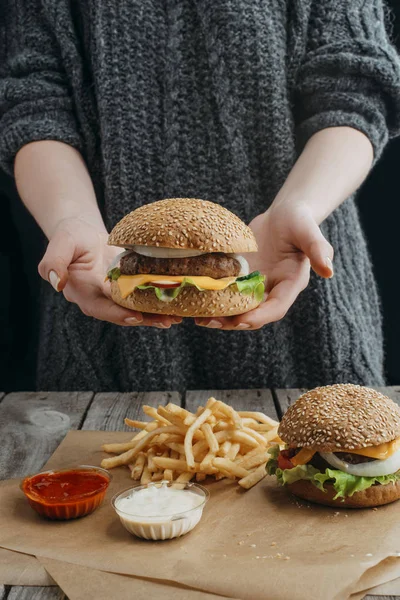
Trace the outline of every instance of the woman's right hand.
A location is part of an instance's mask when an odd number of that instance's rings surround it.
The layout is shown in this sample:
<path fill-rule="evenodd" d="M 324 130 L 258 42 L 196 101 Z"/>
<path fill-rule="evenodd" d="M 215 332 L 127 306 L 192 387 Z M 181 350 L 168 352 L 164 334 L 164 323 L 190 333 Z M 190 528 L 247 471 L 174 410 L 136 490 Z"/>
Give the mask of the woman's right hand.
<path fill-rule="evenodd" d="M 69 218 L 61 221 L 52 235 L 45 254 L 39 265 L 39 272 L 42 278 L 50 282 L 57 291 L 62 291 L 67 300 L 78 305 L 85 315 L 101 320 L 124 326 L 134 326 L 139 325 L 168 328 L 173 324 L 181 322 L 182 318 L 163 315 L 146 314 L 126 309 L 113 302 L 110 291 L 110 282 L 104 281 L 108 268 L 121 249 L 107 245 L 107 231 L 99 231 L 94 226 L 79 218 Z"/>

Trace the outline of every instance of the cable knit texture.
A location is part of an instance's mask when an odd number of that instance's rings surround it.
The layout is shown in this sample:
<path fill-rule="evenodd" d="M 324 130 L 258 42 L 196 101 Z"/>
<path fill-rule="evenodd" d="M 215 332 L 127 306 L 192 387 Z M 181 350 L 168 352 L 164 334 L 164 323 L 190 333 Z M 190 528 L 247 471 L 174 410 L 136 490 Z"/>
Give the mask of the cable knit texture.
<path fill-rule="evenodd" d="M 318 129 L 347 125 L 364 132 L 372 142 L 377 160 L 388 138 L 400 130 L 400 63 L 385 31 L 382 2 L 375 0 L 217 0 L 137 0 L 104 2 L 69 0 L 5 0 L 0 9 L 1 36 L 0 131 L 0 162 L 11 173 L 16 151 L 28 142 L 45 139 L 61 140 L 79 149 L 87 161 L 108 228 L 130 211 L 144 203 L 175 196 L 198 197 L 219 202 L 248 222 L 270 205 L 305 143 Z M 257 332 L 222 332 L 195 327 L 191 321 L 166 331 L 148 328 L 122 328 L 89 319 L 46 285 L 43 290 L 43 311 L 37 388 L 113 390 L 208 388 L 298 387 L 343 382 L 383 385 L 383 353 L 379 300 L 354 201 L 351 197 L 324 222 L 323 232 L 335 248 L 335 277 L 327 282 L 312 275 L 311 282 L 284 319 Z"/>

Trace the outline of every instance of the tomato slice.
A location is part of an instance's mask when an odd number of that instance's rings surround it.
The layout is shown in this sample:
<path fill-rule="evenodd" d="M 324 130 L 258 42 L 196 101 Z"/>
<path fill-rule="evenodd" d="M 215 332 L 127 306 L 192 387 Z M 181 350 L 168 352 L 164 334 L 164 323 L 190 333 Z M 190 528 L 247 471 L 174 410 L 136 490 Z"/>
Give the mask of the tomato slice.
<path fill-rule="evenodd" d="M 170 289 L 179 287 L 182 284 L 178 282 L 164 283 L 153 282 L 154 285 L 159 288 L 166 289 Z"/>
<path fill-rule="evenodd" d="M 290 450 L 283 450 L 279 453 L 278 458 L 278 467 L 283 470 L 288 469 L 292 469 L 294 466 L 290 460 L 289 456 L 290 452 Z"/>

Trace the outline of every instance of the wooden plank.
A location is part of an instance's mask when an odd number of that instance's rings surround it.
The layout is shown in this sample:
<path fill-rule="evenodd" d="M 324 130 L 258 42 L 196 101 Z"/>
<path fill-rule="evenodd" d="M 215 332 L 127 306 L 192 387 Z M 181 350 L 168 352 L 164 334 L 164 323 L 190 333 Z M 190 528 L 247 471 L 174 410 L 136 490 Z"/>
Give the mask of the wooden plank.
<path fill-rule="evenodd" d="M 277 408 L 278 412 L 280 413 L 280 417 L 285 413 L 290 404 L 291 404 L 302 394 L 306 391 L 308 391 L 304 388 L 300 389 L 286 389 L 274 389 L 273 394 L 276 400 Z"/>
<path fill-rule="evenodd" d="M 0 454 L 0 478 L 17 477 L 31 473 L 40 469 L 50 456 L 70 429 L 79 429 L 82 421 L 94 394 L 90 392 L 62 392 L 38 393 L 25 392 L 21 393 L 9 393 L 0 404 L 0 437 L 2 445 L 2 450 Z"/>
<path fill-rule="evenodd" d="M 186 392 L 185 401 L 185 408 L 190 411 L 195 412 L 200 405 L 204 406 L 208 398 L 212 396 L 230 405 L 237 410 L 261 411 L 272 418 L 277 419 L 278 417 L 271 391 L 266 389 L 255 389 L 251 390 L 213 390 L 191 391 Z"/>
<path fill-rule="evenodd" d="M 46 587 L 22 586 L 12 586 L 6 600 L 68 600 L 67 598 L 61 589 L 55 586 Z"/>
<path fill-rule="evenodd" d="M 273 392 L 277 401 L 278 407 L 278 411 L 281 410 L 281 415 L 285 413 L 290 404 L 294 402 L 300 395 L 306 391 L 306 389 L 274 389 Z M 400 386 L 393 386 L 391 387 L 376 387 L 376 389 L 389 397 L 399 405 L 400 405 Z"/>
<path fill-rule="evenodd" d="M 366 595 L 363 600 L 399 600 L 400 598 L 400 596 L 390 596 L 384 595 L 386 596 L 378 595 Z"/>
<path fill-rule="evenodd" d="M 5 395 L 3 392 L 0 392 L 0 402 L 1 402 Z M 0 599 L 1 600 L 1 596 Z"/>
<path fill-rule="evenodd" d="M 142 412 L 142 406 L 145 404 L 156 407 L 160 405 L 165 405 L 170 402 L 181 405 L 181 395 L 177 392 L 152 392 L 148 393 L 140 392 L 134 392 L 130 393 L 100 393 L 96 394 L 87 413 L 82 426 L 83 430 L 131 431 L 131 429 L 124 424 L 124 418 L 127 417 L 136 420 L 151 420 Z"/>

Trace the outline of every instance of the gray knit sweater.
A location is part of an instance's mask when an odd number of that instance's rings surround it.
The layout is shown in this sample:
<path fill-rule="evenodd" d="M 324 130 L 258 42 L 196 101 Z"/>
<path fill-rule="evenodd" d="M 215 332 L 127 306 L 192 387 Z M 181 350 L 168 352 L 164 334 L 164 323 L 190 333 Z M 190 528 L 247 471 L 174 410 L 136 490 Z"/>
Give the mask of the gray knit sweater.
<path fill-rule="evenodd" d="M 0 19 L 6 26 L 0 41 L 2 54 L 0 100 L 0 161 L 10 173 L 16 151 L 30 141 L 48 139 L 61 140 L 79 149 L 87 161 L 108 228 L 126 213 L 142 204 L 169 196 L 199 197 L 221 203 L 247 222 L 268 207 L 286 178 L 299 151 L 312 134 L 324 128 L 347 125 L 367 134 L 378 158 L 390 134 L 397 134 L 400 124 L 400 65 L 385 31 L 382 4 L 376 0 L 3 0 Z M 122 328 L 90 319 L 45 285 L 37 387 L 47 389 L 137 390 L 285 386 L 312 386 L 336 382 L 383 384 L 383 352 L 379 301 L 367 251 L 353 199 L 349 199 L 326 220 L 322 230 L 335 249 L 335 277 L 328 281 L 312 276 L 311 282 L 284 319 L 255 332 L 224 332 L 197 327 L 190 321 L 167 330 L 147 328 Z"/>

